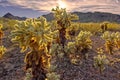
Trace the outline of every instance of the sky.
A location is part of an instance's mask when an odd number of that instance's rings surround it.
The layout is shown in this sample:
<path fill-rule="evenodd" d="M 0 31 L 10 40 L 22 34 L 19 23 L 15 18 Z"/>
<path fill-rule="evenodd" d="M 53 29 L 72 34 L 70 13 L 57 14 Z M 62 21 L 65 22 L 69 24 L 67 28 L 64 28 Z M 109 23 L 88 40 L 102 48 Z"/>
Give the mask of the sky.
<path fill-rule="evenodd" d="M 41 16 L 41 15 L 50 13 L 52 8 L 56 8 L 54 7 L 59 6 L 62 8 L 67 8 L 65 9 L 69 12 L 79 11 L 80 12 L 106 12 L 115 14 L 119 14 L 120 16 L 120 0 L 0 0 L 0 16 L 2 16 L 7 13 L 9 12 L 14 15 L 16 16 L 25 17 L 31 17 L 29 18 L 37 17 Z"/>

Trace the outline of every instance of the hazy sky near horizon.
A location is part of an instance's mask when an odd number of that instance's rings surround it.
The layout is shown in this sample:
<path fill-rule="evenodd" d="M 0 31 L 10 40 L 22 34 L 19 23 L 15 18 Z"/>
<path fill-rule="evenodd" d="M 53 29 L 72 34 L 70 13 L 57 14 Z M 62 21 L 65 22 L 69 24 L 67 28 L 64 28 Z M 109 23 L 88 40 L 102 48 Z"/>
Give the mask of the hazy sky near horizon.
<path fill-rule="evenodd" d="M 14 15 L 18 16 L 33 17 L 37 17 L 41 15 L 46 14 L 52 11 L 51 10 L 51 9 L 56 7 L 57 6 L 63 7 L 64 9 L 64 7 L 68 10 L 66 11 L 74 12 L 72 11 L 87 12 L 93 12 L 97 11 L 102 12 L 107 12 L 116 14 L 120 14 L 120 0 L 0 0 L 0 16 L 2 16 L 6 13 L 9 12 L 13 14 Z"/>

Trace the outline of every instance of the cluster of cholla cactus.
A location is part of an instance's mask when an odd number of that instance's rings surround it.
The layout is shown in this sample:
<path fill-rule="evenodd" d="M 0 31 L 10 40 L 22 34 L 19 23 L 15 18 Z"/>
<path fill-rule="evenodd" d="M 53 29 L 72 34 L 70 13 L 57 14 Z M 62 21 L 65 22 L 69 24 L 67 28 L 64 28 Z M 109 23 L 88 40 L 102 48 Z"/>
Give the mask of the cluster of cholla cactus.
<path fill-rule="evenodd" d="M 18 43 L 20 48 L 21 48 L 21 52 L 27 52 L 24 61 L 26 64 L 26 71 L 28 71 L 27 76 L 28 74 L 28 78 L 26 78 L 26 80 L 32 78 L 32 80 L 59 80 L 60 76 L 53 72 L 49 71 L 49 70 L 51 66 L 51 58 L 55 56 L 56 57 L 59 59 L 59 58 L 63 56 L 66 57 L 66 55 L 70 57 L 68 58 L 71 58 L 71 61 L 76 64 L 76 59 L 81 57 L 86 59 L 88 55 L 88 51 L 92 48 L 92 40 L 89 38 L 93 35 L 90 32 L 86 31 L 79 31 L 81 32 L 77 35 L 75 35 L 76 27 L 77 26 L 71 26 L 72 19 L 73 20 L 79 19 L 78 18 L 78 16 L 71 14 L 66 12 L 66 9 L 65 9 L 57 7 L 54 9 L 52 9 L 52 10 L 54 14 L 55 20 L 54 20 L 50 23 L 49 24 L 43 16 L 42 18 L 42 16 L 36 19 L 28 19 L 24 21 L 19 21 L 18 24 L 15 25 L 15 29 L 11 32 L 12 41 Z M 107 52 L 108 50 L 110 54 L 113 54 L 113 47 L 114 45 L 120 48 L 120 34 L 119 32 L 113 33 L 106 32 L 105 31 L 107 30 L 107 24 L 105 24 L 101 26 L 102 32 L 104 32 L 105 32 L 103 35 L 102 34 L 102 38 L 106 40 L 105 44 Z M 94 57 L 96 67 L 99 67 L 100 72 L 102 72 L 104 69 L 104 65 L 107 63 L 104 61 L 107 61 L 106 56 L 101 53 L 103 53 L 101 49 L 99 50 L 98 51 L 98 55 Z M 69 36 L 74 36 L 74 40 L 71 41 L 67 40 L 67 35 L 66 37 L 67 32 L 67 28 L 68 30 Z M 0 39 L 2 35 L 3 34 L 1 30 L 0 31 Z M 28 73 L 30 72 L 31 74 Z"/>
<path fill-rule="evenodd" d="M 0 23 L 0 58 L 3 56 L 6 50 L 6 49 L 2 44 L 2 40 L 3 34 L 2 27 L 3 27 Z"/>
<path fill-rule="evenodd" d="M 50 63 L 51 55 L 49 54 L 52 49 L 50 49 L 52 44 L 57 44 L 57 43 L 64 48 L 66 40 L 66 35 L 65 37 L 66 32 L 66 28 L 70 26 L 71 24 L 71 20 L 75 20 L 77 17 L 76 15 L 68 14 L 65 9 L 64 9 L 57 7 L 56 9 L 52 9 L 53 13 L 54 11 L 55 20 L 53 25 L 47 23 L 46 19 L 43 17 L 42 17 L 35 19 L 28 19 L 24 21 L 20 22 L 19 21 L 17 25 L 15 25 L 15 31 L 14 29 L 11 33 L 12 41 L 13 41 L 19 44 L 20 48 L 21 48 L 21 52 L 24 52 L 30 50 L 26 55 L 25 57 L 26 69 L 27 70 L 31 68 L 32 76 L 32 80 L 45 80 L 47 76 L 45 75 L 49 72 L 48 69 L 50 67 Z M 51 74 L 47 75 L 50 76 L 50 75 Z M 54 30 L 56 31 L 53 31 Z M 54 46 L 53 47 L 54 49 Z"/>
<path fill-rule="evenodd" d="M 68 58 L 67 52 L 68 48 L 67 44 L 69 44 L 67 41 L 67 35 L 66 37 L 67 33 L 70 37 L 72 34 L 75 38 L 75 32 L 72 27 L 72 30 L 71 28 L 72 24 L 71 26 L 72 20 L 77 20 L 78 18 L 78 16 L 76 15 L 71 14 L 66 12 L 66 9 L 64 9 L 57 7 L 56 9 L 52 9 L 52 10 L 54 14 L 55 20 L 53 26 L 54 26 L 54 30 L 58 30 L 59 34 L 58 32 L 58 36 L 57 43 L 54 43 L 51 47 L 51 53 L 55 55 L 57 58 L 58 59 L 60 59 L 60 61 L 63 56 L 67 58 Z M 67 29 L 69 28 L 70 30 Z M 68 30 L 68 33 L 67 31 Z"/>
<path fill-rule="evenodd" d="M 81 31 L 75 39 L 75 42 L 78 49 L 79 47 L 82 54 L 83 52 L 83 54 L 87 52 L 89 51 L 87 50 L 92 48 L 92 42 L 90 38 L 92 35 L 90 32 L 85 31 Z"/>
<path fill-rule="evenodd" d="M 92 46 L 92 42 L 90 38 L 92 35 L 90 32 L 85 31 L 81 31 L 78 35 L 78 36 L 75 37 L 75 41 L 71 42 L 68 42 L 67 46 L 65 47 L 65 51 L 66 53 L 70 53 L 70 58 L 73 58 L 71 60 L 77 61 L 78 60 L 74 60 L 78 58 L 79 60 L 80 57 L 86 59 L 87 59 L 88 54 L 87 54 L 90 48 L 91 50 Z"/>
<path fill-rule="evenodd" d="M 113 33 L 106 31 L 102 36 L 102 37 L 105 41 L 106 52 L 107 51 L 110 53 L 108 54 L 113 54 L 114 49 L 115 47 L 119 49 L 120 49 L 120 33 L 118 32 L 111 32 Z"/>

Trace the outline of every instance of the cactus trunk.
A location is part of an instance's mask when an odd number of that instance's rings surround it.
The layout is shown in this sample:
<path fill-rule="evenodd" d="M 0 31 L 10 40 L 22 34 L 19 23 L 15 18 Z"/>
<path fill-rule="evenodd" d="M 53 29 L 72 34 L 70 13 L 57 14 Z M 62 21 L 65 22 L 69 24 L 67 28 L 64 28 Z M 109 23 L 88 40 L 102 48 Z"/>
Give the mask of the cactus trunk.
<path fill-rule="evenodd" d="M 63 49 L 66 41 L 65 33 L 66 35 L 66 28 L 63 28 L 59 30 L 60 43 L 61 45 L 62 43 Z"/>

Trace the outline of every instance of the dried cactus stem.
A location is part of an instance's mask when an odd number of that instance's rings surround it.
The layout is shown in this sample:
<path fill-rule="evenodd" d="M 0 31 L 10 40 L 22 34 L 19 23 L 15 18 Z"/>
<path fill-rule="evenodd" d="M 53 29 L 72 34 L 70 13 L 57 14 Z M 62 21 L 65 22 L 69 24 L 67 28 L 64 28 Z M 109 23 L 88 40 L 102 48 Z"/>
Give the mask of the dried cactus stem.
<path fill-rule="evenodd" d="M 25 59 L 26 65 L 26 69 L 27 71 L 30 67 L 32 70 L 32 80 L 45 80 L 46 79 L 47 69 L 47 65 L 44 63 L 48 63 L 47 62 L 46 56 L 49 57 L 45 54 L 44 49 L 45 48 L 40 48 L 40 50 L 37 49 L 37 52 L 36 49 L 33 48 L 33 50 L 31 52 L 27 53 Z M 45 58 L 46 60 L 44 60 L 44 56 Z"/>
<path fill-rule="evenodd" d="M 113 55 L 113 47 L 111 45 L 109 48 L 109 54 Z"/>
<path fill-rule="evenodd" d="M 99 71 L 101 75 L 102 73 L 102 68 L 100 64 Z"/>
<path fill-rule="evenodd" d="M 60 43 L 61 45 L 62 43 L 63 49 L 66 41 L 65 33 L 66 35 L 66 28 L 63 28 L 59 30 Z"/>
<path fill-rule="evenodd" d="M 3 32 L 4 31 L 0 30 L 0 45 L 1 47 L 2 43 Z"/>
<path fill-rule="evenodd" d="M 32 80 L 45 80 L 46 78 L 46 76 L 47 72 L 43 66 L 43 63 L 41 58 L 38 65 L 35 64 L 35 62 L 33 62 L 32 67 L 32 76 L 33 74 Z"/>
<path fill-rule="evenodd" d="M 31 53 L 32 55 L 28 55 L 27 58 L 30 58 L 28 59 L 28 63 L 26 64 L 26 70 L 30 68 L 32 69 L 32 80 L 45 80 L 46 78 L 47 71 L 43 62 L 42 56 L 39 56 L 39 53 L 37 52 L 36 53 L 33 53 L 33 54 Z M 37 58 L 37 56 L 39 56 L 37 60 L 39 61 L 36 63 L 36 60 L 32 59 L 36 57 Z M 30 64 L 31 61 L 31 64 Z M 32 60 L 30 61 L 30 60 Z M 37 55 L 36 55 L 37 54 Z M 39 60 L 38 59 L 39 59 Z"/>
<path fill-rule="evenodd" d="M 107 50 L 109 54 L 113 55 L 113 43 L 109 43 L 111 42 L 107 43 L 106 44 L 106 50 Z"/>
<path fill-rule="evenodd" d="M 107 24 L 109 23 L 102 23 L 104 24 L 100 24 L 102 25 L 100 26 L 102 30 L 102 33 L 104 33 L 108 28 Z"/>
<path fill-rule="evenodd" d="M 87 58 L 88 48 L 84 48 L 81 50 L 82 56 L 82 58 L 86 60 Z"/>

